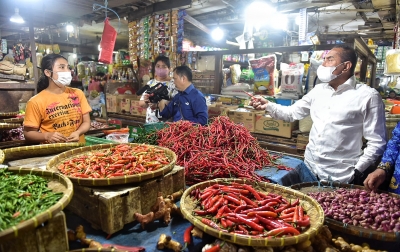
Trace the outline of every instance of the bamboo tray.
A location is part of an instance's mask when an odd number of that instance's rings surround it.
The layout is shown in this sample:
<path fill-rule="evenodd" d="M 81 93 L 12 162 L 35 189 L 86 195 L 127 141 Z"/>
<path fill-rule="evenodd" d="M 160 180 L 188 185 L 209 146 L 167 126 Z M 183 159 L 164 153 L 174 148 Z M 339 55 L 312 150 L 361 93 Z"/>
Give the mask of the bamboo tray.
<path fill-rule="evenodd" d="M 0 163 L 1 165 L 4 161 L 4 157 L 5 157 L 4 153 L 0 148 Z"/>
<path fill-rule="evenodd" d="M 44 156 L 61 153 L 62 152 L 79 147 L 85 145 L 82 143 L 56 143 L 52 144 L 45 144 L 28 146 L 18 147 L 3 149 L 5 156 L 5 161 L 10 161 L 20 159 L 35 157 Z"/>
<path fill-rule="evenodd" d="M 106 186 L 123 184 L 141 182 L 150 179 L 165 175 L 172 170 L 175 165 L 177 158 L 175 153 L 169 149 L 157 146 L 152 146 L 158 149 L 162 149 L 172 162 L 157 170 L 149 172 L 139 174 L 108 178 L 82 178 L 68 177 L 72 182 L 80 185 L 91 186 Z M 46 169 L 52 171 L 59 172 L 58 167 L 61 163 L 65 161 L 73 158 L 80 155 L 93 151 L 109 148 L 120 144 L 113 144 L 101 144 L 83 147 L 64 152 L 52 158 L 47 164 Z M 130 143 L 130 145 L 136 146 L 141 144 Z"/>
<path fill-rule="evenodd" d="M 0 112 L 0 119 L 14 117 L 17 115 L 18 115 L 19 112 Z"/>
<path fill-rule="evenodd" d="M 48 187 L 55 192 L 63 192 L 63 197 L 54 205 L 48 209 L 44 212 L 37 215 L 14 226 L 0 232 L 0 242 L 20 236 L 25 232 L 34 229 L 54 216 L 59 212 L 66 207 L 72 198 L 73 194 L 73 186 L 70 180 L 65 176 L 61 174 L 49 171 L 38 169 L 9 168 L 7 169 L 16 174 L 24 175 L 25 174 L 31 174 L 39 176 L 44 178 L 49 181 Z"/>
<path fill-rule="evenodd" d="M 400 238 L 400 233 L 390 232 L 376 231 L 372 229 L 369 229 L 349 224 L 345 224 L 339 221 L 326 217 L 325 222 L 328 227 L 332 229 L 340 232 L 370 239 L 377 240 L 392 242 L 399 242 Z M 290 187 L 304 193 L 322 191 L 332 191 L 338 188 L 359 189 L 365 189 L 365 187 L 350 184 L 346 184 L 337 182 L 319 182 L 312 182 L 297 184 Z M 379 193 L 386 193 L 392 196 L 400 198 L 400 195 L 378 190 Z"/>
<path fill-rule="evenodd" d="M 286 246 L 300 243 L 305 241 L 316 235 L 319 229 L 323 225 L 324 219 L 324 213 L 322 207 L 312 198 L 298 191 L 282 186 L 264 182 L 260 182 L 256 184 L 246 180 L 236 179 L 216 179 L 214 180 L 206 181 L 192 186 L 185 191 L 180 202 L 181 210 L 184 217 L 194 225 L 208 234 L 223 240 L 240 245 L 251 246 L 260 246 L 264 247 L 271 246 Z M 233 182 L 252 185 L 259 191 L 265 192 L 267 193 L 272 192 L 282 196 L 288 199 L 300 199 L 300 203 L 309 216 L 311 225 L 306 231 L 296 236 L 281 238 L 257 238 L 245 235 L 236 234 L 232 234 L 217 230 L 206 225 L 201 222 L 201 216 L 195 216 L 191 214 L 197 204 L 190 196 L 191 191 L 198 189 L 203 189 L 216 183 L 223 184 L 229 184 Z"/>
<path fill-rule="evenodd" d="M 0 123 L 10 123 L 21 124 L 21 126 L 24 120 L 24 118 L 8 118 L 6 119 L 0 119 Z"/>
<path fill-rule="evenodd" d="M 0 123 L 0 130 L 8 130 L 17 128 L 21 126 L 21 124 L 13 123 Z"/>

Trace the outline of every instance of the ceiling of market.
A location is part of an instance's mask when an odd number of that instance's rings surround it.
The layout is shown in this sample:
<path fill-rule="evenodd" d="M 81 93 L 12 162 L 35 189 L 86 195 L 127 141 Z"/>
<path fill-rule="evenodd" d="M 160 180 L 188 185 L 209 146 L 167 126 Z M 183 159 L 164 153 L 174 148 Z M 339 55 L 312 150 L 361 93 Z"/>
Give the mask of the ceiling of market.
<path fill-rule="evenodd" d="M 187 14 L 201 23 L 210 30 L 219 25 L 225 31 L 227 39 L 232 41 L 243 32 L 245 22 L 244 11 L 246 7 L 251 1 L 245 0 L 107 0 L 107 7 L 119 14 L 120 23 L 114 13 L 100 7 L 105 5 L 105 0 L 0 0 L 0 37 L 6 38 L 12 42 L 29 40 L 29 26 L 33 26 L 35 42 L 47 44 L 56 43 L 60 45 L 62 51 L 72 52 L 72 48 L 77 48 L 79 53 L 96 52 L 102 33 L 104 20 L 106 15 L 112 19 L 111 23 L 118 31 L 116 49 L 127 48 L 128 44 L 128 21 L 141 18 L 142 16 L 154 13 L 162 13 L 172 9 L 186 9 Z M 294 23 L 300 9 L 307 8 L 308 18 L 308 31 L 318 31 L 322 39 L 329 40 L 343 39 L 356 37 L 371 38 L 379 40 L 393 40 L 399 4 L 397 0 L 363 0 L 357 1 L 341 0 L 263 0 L 281 12 L 288 15 L 289 21 L 288 30 L 285 36 L 297 41 L 299 27 Z M 224 43 L 214 44 L 209 34 L 189 22 L 185 22 L 185 37 L 191 38 L 196 44 L 203 45 L 229 47 Z M 15 8 L 19 8 L 19 14 L 27 21 L 23 24 L 16 24 L 9 21 L 14 12 Z M 76 33 L 68 35 L 65 28 L 68 23 L 74 24 Z M 275 19 L 270 21 L 269 34 L 273 35 Z"/>

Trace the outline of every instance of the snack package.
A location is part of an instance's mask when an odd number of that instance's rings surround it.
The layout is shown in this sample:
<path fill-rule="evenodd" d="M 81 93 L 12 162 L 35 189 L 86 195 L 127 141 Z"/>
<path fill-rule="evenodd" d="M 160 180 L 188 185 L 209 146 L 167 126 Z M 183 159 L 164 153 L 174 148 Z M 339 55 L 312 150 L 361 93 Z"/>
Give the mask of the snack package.
<path fill-rule="evenodd" d="M 254 90 L 255 94 L 269 95 L 272 96 L 274 95 L 274 73 L 276 66 L 276 55 L 270 55 L 249 61 L 250 64 L 254 73 Z"/>
<path fill-rule="evenodd" d="M 109 22 L 109 18 L 105 18 L 107 19 L 104 22 L 104 26 L 102 38 L 100 43 L 101 49 L 99 56 L 99 60 L 97 61 L 107 64 L 111 64 L 113 60 L 112 61 L 113 54 L 117 33 L 115 29 L 111 26 Z"/>
<path fill-rule="evenodd" d="M 400 50 L 398 49 L 391 49 L 386 52 L 386 59 L 385 70 L 385 74 L 400 74 Z"/>
<path fill-rule="evenodd" d="M 235 84 L 239 83 L 240 78 L 241 74 L 241 69 L 239 64 L 234 64 L 230 66 L 230 68 L 232 84 Z"/>
<path fill-rule="evenodd" d="M 281 91 L 284 96 L 286 94 L 298 96 L 302 95 L 302 80 L 304 72 L 304 65 L 303 63 L 291 64 L 281 63 L 281 70 L 282 74 L 281 81 Z"/>

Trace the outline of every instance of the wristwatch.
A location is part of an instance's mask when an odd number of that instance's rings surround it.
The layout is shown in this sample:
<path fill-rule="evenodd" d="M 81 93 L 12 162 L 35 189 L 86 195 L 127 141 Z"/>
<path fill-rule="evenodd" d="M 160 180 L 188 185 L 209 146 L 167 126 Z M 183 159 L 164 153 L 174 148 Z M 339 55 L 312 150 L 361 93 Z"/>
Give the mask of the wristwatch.
<path fill-rule="evenodd" d="M 385 171 L 386 177 L 387 179 L 389 175 L 390 176 L 392 169 L 392 168 L 389 162 L 385 162 L 387 163 L 382 163 L 378 165 L 377 169 L 381 169 Z"/>

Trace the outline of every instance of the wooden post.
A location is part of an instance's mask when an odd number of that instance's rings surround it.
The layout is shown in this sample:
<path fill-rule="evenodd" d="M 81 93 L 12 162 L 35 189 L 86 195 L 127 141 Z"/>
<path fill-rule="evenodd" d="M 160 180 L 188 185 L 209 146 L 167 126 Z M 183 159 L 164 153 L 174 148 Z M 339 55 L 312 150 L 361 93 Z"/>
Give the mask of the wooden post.
<path fill-rule="evenodd" d="M 39 75 L 37 65 L 36 51 L 36 47 L 34 37 L 34 30 L 33 23 L 34 22 L 30 21 L 29 28 L 29 33 L 31 49 L 32 59 L 33 68 L 34 76 L 34 81 L 35 89 L 34 93 L 36 96 L 37 92 L 37 84 L 39 79 Z"/>

